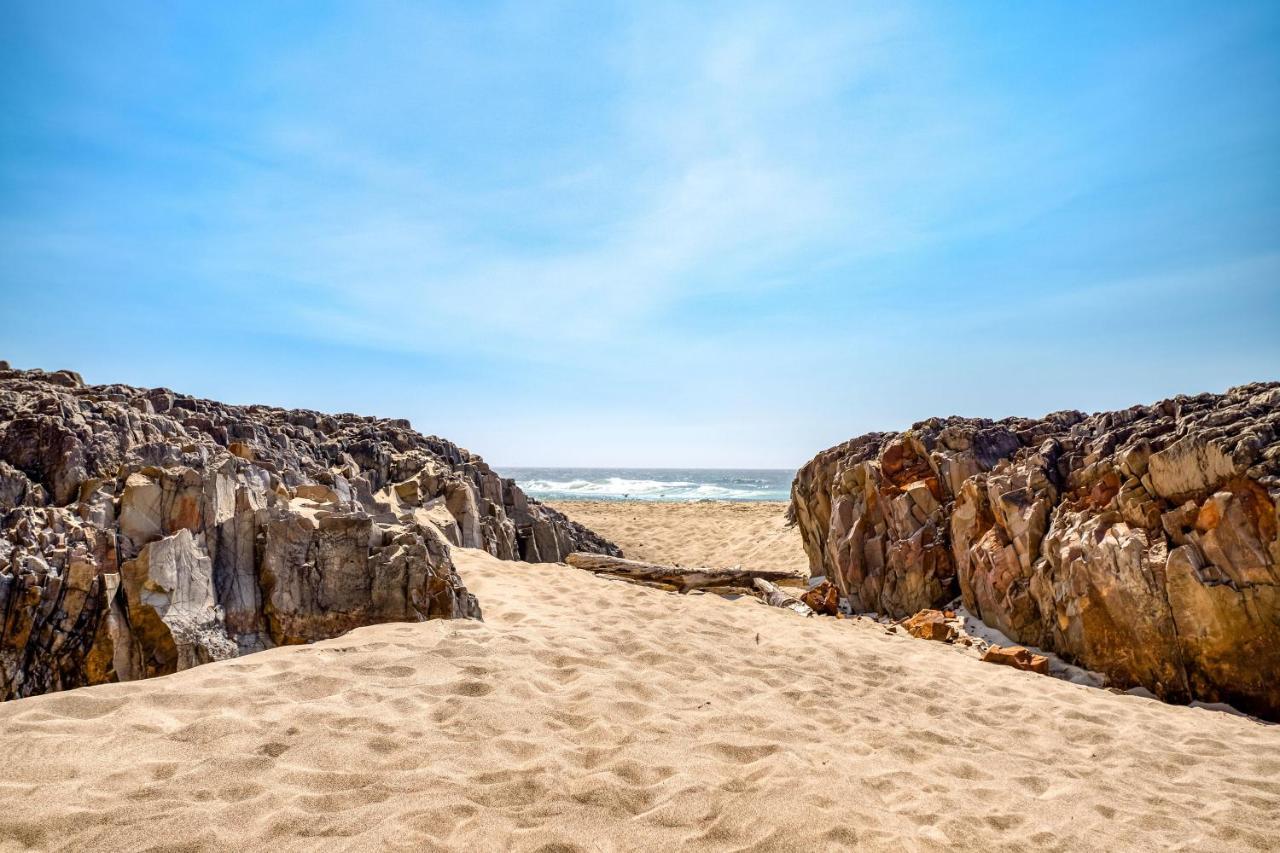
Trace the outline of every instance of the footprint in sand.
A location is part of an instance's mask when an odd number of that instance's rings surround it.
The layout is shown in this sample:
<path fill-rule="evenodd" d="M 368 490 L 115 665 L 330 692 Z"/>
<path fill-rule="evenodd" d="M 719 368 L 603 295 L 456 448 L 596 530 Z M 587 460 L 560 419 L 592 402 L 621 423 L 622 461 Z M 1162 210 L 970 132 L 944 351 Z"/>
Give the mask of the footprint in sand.
<path fill-rule="evenodd" d="M 758 761 L 781 751 L 781 747 L 775 744 L 738 744 L 727 742 L 713 742 L 702 748 L 704 752 L 709 752 L 721 759 L 740 764 L 748 764 Z"/>
<path fill-rule="evenodd" d="M 258 753 L 266 755 L 272 758 L 277 758 L 291 747 L 287 744 L 273 741 L 261 745 L 256 750 Z"/>
<path fill-rule="evenodd" d="M 480 697 L 490 694 L 494 689 L 492 686 L 483 682 L 471 680 L 465 680 L 450 684 L 446 691 L 449 695 L 471 697 Z"/>
<path fill-rule="evenodd" d="M 374 752 L 382 754 L 390 754 L 404 749 L 404 745 L 402 741 L 386 736 L 376 736 L 366 741 L 367 748 Z"/>
<path fill-rule="evenodd" d="M 102 717 L 118 709 L 125 704 L 125 699 L 105 699 L 81 693 L 61 694 L 43 704 L 43 710 L 56 717 L 86 720 Z"/>

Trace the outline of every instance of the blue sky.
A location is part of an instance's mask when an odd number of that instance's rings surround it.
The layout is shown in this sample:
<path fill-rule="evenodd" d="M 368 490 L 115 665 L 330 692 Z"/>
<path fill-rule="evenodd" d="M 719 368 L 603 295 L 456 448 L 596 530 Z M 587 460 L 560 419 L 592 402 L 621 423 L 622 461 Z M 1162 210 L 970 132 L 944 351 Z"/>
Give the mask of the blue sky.
<path fill-rule="evenodd" d="M 19 366 L 79 369 L 89 381 L 161 385 L 214 398 L 396 416 L 470 447 L 498 465 L 797 466 L 822 448 L 867 430 L 901 428 L 928 415 L 1037 415 L 1060 408 L 1105 409 L 1280 375 L 1280 3 L 1255 3 L 672 4 L 534 3 L 19 3 L 0 1 L 0 356 Z"/>

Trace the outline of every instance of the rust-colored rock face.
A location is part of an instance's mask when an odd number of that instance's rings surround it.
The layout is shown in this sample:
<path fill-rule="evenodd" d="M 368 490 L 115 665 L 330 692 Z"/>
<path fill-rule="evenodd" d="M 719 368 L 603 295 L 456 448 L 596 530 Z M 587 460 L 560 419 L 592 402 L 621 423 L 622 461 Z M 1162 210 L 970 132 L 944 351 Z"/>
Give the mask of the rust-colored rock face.
<path fill-rule="evenodd" d="M 1224 701 L 1271 719 L 1280 712 L 1280 383 L 1256 383 L 1220 395 L 1206 394 L 1089 416 L 1067 411 L 1036 420 L 930 419 L 904 432 L 870 434 L 822 452 L 797 473 L 791 503 L 814 574 L 827 575 L 855 610 L 904 617 L 961 595 L 968 609 L 1018 642 L 1049 648 L 1126 686 L 1142 685 L 1170 701 Z"/>
<path fill-rule="evenodd" d="M 503 559 L 558 560 L 575 550 L 619 553 L 613 545 L 525 496 L 511 481 L 498 477 L 481 459 L 439 438 L 422 436 L 402 421 L 215 403 L 159 389 L 85 385 L 75 373 L 13 370 L 0 361 L 0 700 L 77 686 L 158 675 L 272 646 L 327 638 L 369 623 L 480 616 L 479 606 L 453 569 L 447 543 L 483 548 Z"/>
<path fill-rule="evenodd" d="M 916 638 L 945 642 L 951 642 L 955 640 L 958 633 L 954 626 L 948 623 L 947 618 L 943 611 L 929 609 L 920 611 L 903 623 L 907 633 Z"/>

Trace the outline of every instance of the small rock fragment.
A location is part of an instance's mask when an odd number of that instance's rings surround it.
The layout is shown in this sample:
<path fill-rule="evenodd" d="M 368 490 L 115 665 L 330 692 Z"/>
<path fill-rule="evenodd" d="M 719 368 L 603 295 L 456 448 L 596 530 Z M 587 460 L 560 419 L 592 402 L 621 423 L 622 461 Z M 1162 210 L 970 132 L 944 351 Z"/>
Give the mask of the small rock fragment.
<path fill-rule="evenodd" d="M 1049 671 L 1048 657 L 1034 654 L 1024 647 L 1018 646 L 991 646 L 981 658 L 982 662 L 989 662 L 1009 666 L 1021 670 L 1047 675 Z"/>
<path fill-rule="evenodd" d="M 937 610 L 921 610 L 903 624 L 909 634 L 917 638 L 945 642 L 953 642 L 957 635 L 955 627 L 947 623 L 942 612 Z"/>
<path fill-rule="evenodd" d="M 836 586 L 828 580 L 824 580 L 801 596 L 801 600 L 812 609 L 815 613 L 823 615 L 838 615 L 839 607 L 839 592 Z"/>

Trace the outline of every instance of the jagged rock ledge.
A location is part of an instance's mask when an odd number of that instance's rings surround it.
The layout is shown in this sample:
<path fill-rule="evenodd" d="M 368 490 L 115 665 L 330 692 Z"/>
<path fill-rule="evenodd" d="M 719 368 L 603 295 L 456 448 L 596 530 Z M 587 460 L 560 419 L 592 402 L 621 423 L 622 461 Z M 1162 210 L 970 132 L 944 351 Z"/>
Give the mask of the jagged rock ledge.
<path fill-rule="evenodd" d="M 821 453 L 800 470 L 792 486 L 792 509 L 814 574 L 830 577 L 853 610 L 904 617 L 962 596 L 968 610 L 1019 643 L 1047 648 L 1126 687 L 1140 685 L 1169 701 L 1227 702 L 1264 718 L 1280 717 L 1280 383 L 1255 383 L 1217 394 L 1182 396 L 1153 405 L 1088 416 L 1069 410 L 1038 419 L 929 419 L 902 433 L 869 433 Z"/>
<path fill-rule="evenodd" d="M 119 385 L 87 386 L 71 371 L 16 370 L 0 361 L 0 698 L 6 699 L 97 683 L 161 675 L 202 663 L 279 645 L 319 640 L 371 623 L 436 618 L 480 618 L 480 608 L 451 565 L 447 543 L 484 549 L 502 559 L 557 562 L 575 550 L 620 555 L 616 546 L 532 499 L 469 452 L 443 439 L 420 435 L 407 421 L 266 407 L 228 405 L 172 392 Z"/>

